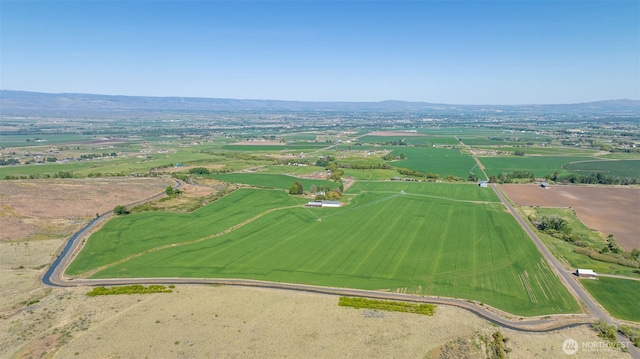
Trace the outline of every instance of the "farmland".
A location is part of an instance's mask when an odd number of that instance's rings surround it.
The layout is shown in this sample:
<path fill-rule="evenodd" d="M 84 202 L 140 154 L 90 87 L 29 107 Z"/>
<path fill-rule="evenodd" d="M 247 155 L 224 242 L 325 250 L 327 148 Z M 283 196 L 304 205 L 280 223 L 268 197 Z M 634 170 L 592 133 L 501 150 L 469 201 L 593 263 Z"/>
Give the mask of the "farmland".
<path fill-rule="evenodd" d="M 107 223 L 102 230 L 94 234 L 78 257 L 71 265 L 67 272 L 71 274 L 77 274 L 80 270 L 89 266 L 93 268 L 114 262 L 159 246 L 183 242 L 195 241 L 225 230 L 265 211 L 280 206 L 290 206 L 298 204 L 293 197 L 288 197 L 284 192 L 264 190 L 238 190 L 207 206 L 190 213 L 164 213 L 150 212 L 115 218 Z M 244 203 L 244 206 L 238 206 L 237 203 Z"/>
<path fill-rule="evenodd" d="M 527 171 L 534 173 L 538 177 L 543 177 L 551 174 L 557 171 L 563 174 L 568 171 L 563 167 L 573 162 L 588 161 L 594 161 L 593 157 L 555 156 L 527 156 L 523 157 L 513 156 L 496 156 L 494 157 L 480 157 L 480 161 L 482 162 L 486 169 L 487 174 L 497 176 L 504 172 Z"/>
<path fill-rule="evenodd" d="M 359 138 L 357 142 L 367 144 L 378 144 L 382 145 L 396 143 L 416 145 L 425 145 L 429 146 L 434 145 L 455 145 L 459 142 L 452 136 L 431 136 L 419 133 L 399 133 L 395 136 L 385 135 L 378 135 L 370 134 Z"/>
<path fill-rule="evenodd" d="M 132 208 L 129 215 L 112 217 L 93 233 L 66 272 L 76 285 L 84 278 L 166 277 L 203 278 L 243 278 L 460 298 L 459 303 L 504 309 L 503 317 L 539 315 L 550 321 L 569 321 L 581 316 L 545 318 L 554 313 L 578 313 L 582 311 L 492 191 L 468 180 L 469 171 L 482 178 L 472 156 L 477 156 L 489 175 L 530 170 L 539 178 L 557 171 L 561 176 L 600 174 L 637 177 L 640 140 L 636 116 L 628 117 L 628 112 L 597 116 L 541 114 L 527 107 L 523 113 L 475 109 L 390 111 L 179 111 L 94 113 L 83 110 L 49 118 L 47 110 L 32 116 L 5 117 L 0 138 L 1 235 L 3 280 L 0 336 L 2 357 L 75 356 L 148 356 L 147 344 L 160 352 L 197 357 L 246 353 L 296 357 L 309 356 L 309 345 L 296 348 L 297 343 L 311 343 L 317 356 L 348 356 L 355 352 L 374 357 L 423 357 L 426 352 L 469 338 L 480 330 L 495 332 L 495 326 L 468 312 L 440 303 L 433 317 L 339 307 L 337 296 L 266 289 L 177 284 L 173 293 L 87 298 L 87 288 L 53 288 L 39 281 L 69 234 L 99 214 L 160 192 L 178 179 L 185 183 L 175 195 Z M 557 185 L 564 181 L 549 179 L 551 190 L 532 187 L 532 198 L 555 197 L 551 204 L 573 208 L 530 208 L 532 213 L 564 215 L 575 228 L 575 236 L 593 235 L 593 251 L 606 245 L 601 234 L 590 230 L 598 221 L 626 247 L 622 230 L 634 234 L 638 207 L 626 204 L 638 197 L 632 186 L 590 186 L 588 190 L 625 192 L 616 196 L 592 196 L 568 204 L 560 200 L 579 198 L 582 187 Z M 557 357 L 567 336 L 582 341 L 599 340 L 586 326 L 539 335 L 510 332 L 514 357 Z M 632 320 L 635 285 L 604 279 L 582 283 L 612 314 Z M 638 278 L 635 268 L 597 261 L 575 251 L 576 245 L 540 234 L 546 246 L 566 264 Z M 311 186 L 345 187 L 340 208 L 306 208 L 302 205 L 313 198 Z M 286 193 L 294 181 L 301 182 L 307 194 L 293 197 Z M 140 344 L 138 333 L 154 331 L 154 338 Z M 620 306 L 606 294 L 621 292 Z M 404 168 L 431 175 L 427 177 L 399 171 Z M 208 333 L 215 333 L 215 353 Z"/>
<path fill-rule="evenodd" d="M 546 190 L 534 185 L 511 185 L 507 184 L 501 186 L 505 193 L 517 204 L 521 206 L 570 207 L 576 212 L 578 218 L 588 227 L 594 230 L 598 230 L 605 234 L 613 234 L 618 240 L 623 248 L 629 251 L 640 246 L 637 235 L 638 231 L 637 216 L 637 202 L 640 197 L 640 189 L 631 187 L 624 188 L 587 186 L 553 186 Z"/>
<path fill-rule="evenodd" d="M 221 181 L 245 184 L 260 187 L 264 187 L 280 189 L 289 189 L 292 184 L 297 181 L 301 183 L 305 189 L 309 189 L 312 185 L 321 186 L 337 187 L 336 183 L 325 180 L 314 180 L 286 175 L 276 174 L 248 173 L 234 173 L 230 174 L 220 174 L 212 175 L 212 177 Z"/>
<path fill-rule="evenodd" d="M 611 314 L 617 318 L 631 321 L 640 322 L 640 311 L 638 311 L 638 293 L 640 293 L 640 281 L 605 277 L 600 276 L 597 280 L 581 280 L 582 285 L 595 297 L 597 301 L 605 307 Z"/>
<path fill-rule="evenodd" d="M 629 177 L 636 177 L 640 172 L 640 160 L 627 160 L 605 161 L 600 160 L 598 161 L 592 161 L 576 162 L 570 163 L 564 166 L 565 170 L 578 173 L 605 173 L 612 176 Z"/>
<path fill-rule="evenodd" d="M 391 164 L 396 167 L 404 167 L 426 174 L 432 173 L 437 174 L 441 177 L 451 175 L 462 178 L 467 179 L 470 173 L 475 168 L 476 164 L 472 157 L 461 153 L 455 149 L 432 148 L 426 147 L 413 147 L 409 148 L 398 148 L 393 150 L 392 154 L 398 156 L 403 153 L 408 159 L 395 161 Z"/>
<path fill-rule="evenodd" d="M 76 274 L 97 269 L 101 265 L 110 263 L 94 274 L 93 278 L 128 277 L 199 277 L 244 278 L 437 295 L 474 299 L 516 314 L 533 315 L 574 312 L 578 310 L 577 304 L 552 273 L 531 242 L 494 197 L 489 190 L 473 185 L 402 183 L 373 183 L 358 184 L 352 191 L 357 194 L 348 205 L 337 209 L 307 209 L 299 206 L 288 208 L 295 200 L 279 191 L 249 190 L 234 193 L 194 213 L 198 219 L 176 218 L 153 219 L 152 214 L 121 217 L 116 223 L 120 230 L 106 226 L 92 237 L 68 272 Z M 161 239 L 149 229 L 149 223 L 167 223 Z M 224 208 L 231 218 L 205 216 L 204 212 L 221 217 L 217 208 Z M 89 247 L 92 242 L 111 242 L 110 248 Z M 118 232 L 117 241 L 107 239 Z"/>

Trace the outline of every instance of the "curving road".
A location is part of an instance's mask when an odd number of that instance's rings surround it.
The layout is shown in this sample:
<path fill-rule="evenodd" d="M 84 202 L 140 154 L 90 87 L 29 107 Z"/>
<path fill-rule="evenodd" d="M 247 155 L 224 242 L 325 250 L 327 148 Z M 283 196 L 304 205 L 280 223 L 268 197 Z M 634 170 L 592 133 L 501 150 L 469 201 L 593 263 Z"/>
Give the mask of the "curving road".
<path fill-rule="evenodd" d="M 589 315 L 564 315 L 528 318 L 517 317 L 480 303 L 468 300 L 440 297 L 414 295 L 367 290 L 340 288 L 288 283 L 283 283 L 244 279 L 178 278 L 159 278 L 71 279 L 63 277 L 64 271 L 82 245 L 84 239 L 96 225 L 110 216 L 111 212 L 103 214 L 90 222 L 71 237 L 64 249 L 43 277 L 43 283 L 52 286 L 65 287 L 144 284 L 215 284 L 267 288 L 301 291 L 333 295 L 367 297 L 367 298 L 447 305 L 458 307 L 469 311 L 489 321 L 511 330 L 527 332 L 548 332 L 583 325 L 588 325 L 596 318 L 602 318 L 608 323 L 617 325 L 617 321 L 600 308 L 597 304 L 550 253 L 518 213 L 496 187 L 492 185 L 494 191 L 527 233 L 564 283 L 584 304 Z M 635 358 L 640 359 L 640 351 L 631 345 L 628 352 Z M 162 197 L 163 193 L 134 204 L 152 200 Z M 619 342 L 628 342 L 627 338 L 619 336 Z M 184 184 L 179 180 L 175 188 L 179 188 Z"/>

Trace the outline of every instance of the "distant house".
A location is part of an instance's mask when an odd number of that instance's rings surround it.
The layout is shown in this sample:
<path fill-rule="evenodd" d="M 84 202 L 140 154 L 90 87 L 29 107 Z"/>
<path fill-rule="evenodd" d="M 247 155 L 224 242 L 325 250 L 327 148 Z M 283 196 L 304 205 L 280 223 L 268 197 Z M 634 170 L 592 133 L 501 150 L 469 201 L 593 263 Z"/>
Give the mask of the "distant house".
<path fill-rule="evenodd" d="M 486 181 L 481 181 L 477 184 L 481 187 L 488 187 L 488 182 Z"/>
<path fill-rule="evenodd" d="M 596 279 L 598 278 L 596 273 L 592 270 L 588 269 L 577 269 L 575 275 L 581 278 Z"/>

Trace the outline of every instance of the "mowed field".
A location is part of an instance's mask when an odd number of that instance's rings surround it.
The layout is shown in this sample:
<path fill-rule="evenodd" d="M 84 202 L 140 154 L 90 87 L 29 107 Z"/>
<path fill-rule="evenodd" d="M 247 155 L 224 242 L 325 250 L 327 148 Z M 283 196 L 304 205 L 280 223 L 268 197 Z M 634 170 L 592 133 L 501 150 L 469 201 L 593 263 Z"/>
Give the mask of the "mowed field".
<path fill-rule="evenodd" d="M 479 159 L 484 166 L 487 174 L 497 176 L 505 172 L 508 173 L 516 171 L 527 171 L 531 172 L 537 177 L 542 177 L 553 174 L 556 170 L 561 174 L 568 173 L 566 166 L 574 162 L 579 162 L 586 161 L 593 162 L 595 157 L 559 156 L 497 156 L 493 157 L 479 157 Z"/>
<path fill-rule="evenodd" d="M 624 249 L 629 251 L 635 248 L 640 249 L 640 220 L 640 210 L 638 204 L 640 200 L 640 188 L 621 187 L 583 186 L 568 186 L 558 185 L 544 189 L 536 185 L 522 185 L 507 184 L 499 186 L 518 206 L 570 207 L 575 211 L 579 219 L 588 227 L 602 232 L 606 234 L 613 234 Z"/>
<path fill-rule="evenodd" d="M 599 160 L 595 161 L 588 161 L 571 163 L 564 166 L 565 170 L 586 175 L 593 173 L 602 173 L 616 177 L 638 177 L 640 173 L 640 160 Z"/>
<path fill-rule="evenodd" d="M 407 159 L 390 162 L 393 167 L 402 167 L 414 170 L 425 174 L 432 173 L 439 174 L 441 178 L 450 175 L 460 177 L 466 179 L 472 170 L 477 170 L 473 173 L 477 175 L 482 172 L 474 168 L 477 162 L 469 155 L 463 154 L 459 151 L 454 149 L 450 149 L 423 147 L 405 147 L 403 148 L 394 148 L 392 155 L 397 156 L 403 154 L 407 156 Z"/>
<path fill-rule="evenodd" d="M 325 180 L 315 180 L 290 176 L 282 174 L 250 173 L 232 173 L 228 174 L 217 174 L 211 175 L 211 177 L 221 181 L 246 184 L 258 187 L 266 187 L 287 190 L 296 182 L 300 182 L 305 190 L 309 190 L 312 185 L 336 188 L 340 185 L 338 183 Z"/>
<path fill-rule="evenodd" d="M 605 277 L 600 276 L 597 280 L 580 280 L 581 283 L 599 303 L 607 309 L 614 317 L 625 320 L 640 322 L 640 310 L 638 310 L 638 304 L 640 289 L 640 281 Z"/>
<path fill-rule="evenodd" d="M 347 192 L 356 194 L 347 205 L 340 208 L 309 209 L 297 204 L 306 202 L 280 191 L 241 189 L 191 214 L 146 213 L 117 218 L 91 237 L 67 273 L 75 275 L 88 272 L 93 278 L 130 277 L 198 277 L 243 278 L 447 296 L 477 300 L 518 315 L 535 315 L 578 312 L 577 303 L 550 270 L 533 244 L 489 189 L 469 184 L 369 182 L 356 184 Z"/>

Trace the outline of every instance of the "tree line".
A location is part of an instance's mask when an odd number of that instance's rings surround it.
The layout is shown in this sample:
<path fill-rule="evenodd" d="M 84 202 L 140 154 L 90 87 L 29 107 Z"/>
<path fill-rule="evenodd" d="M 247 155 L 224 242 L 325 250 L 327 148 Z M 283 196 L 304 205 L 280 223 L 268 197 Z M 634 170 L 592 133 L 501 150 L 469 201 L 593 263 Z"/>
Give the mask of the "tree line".
<path fill-rule="evenodd" d="M 547 177 L 554 182 L 589 184 L 621 185 L 629 185 L 640 184 L 640 178 L 636 177 L 620 177 L 599 173 L 592 173 L 589 175 L 583 176 L 574 174 L 570 174 L 562 176 L 561 177 L 557 171 Z"/>

